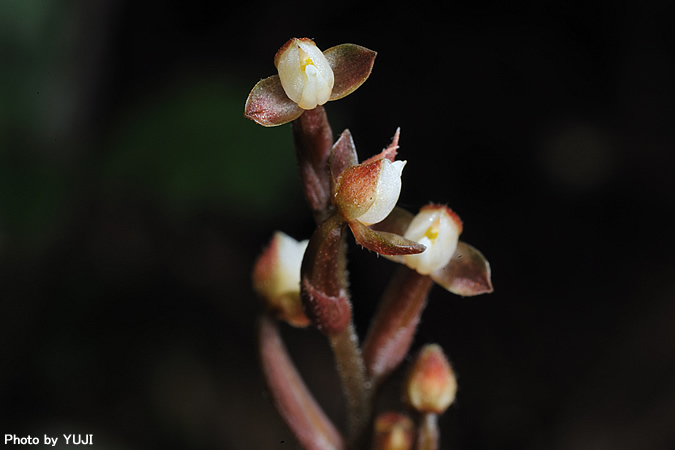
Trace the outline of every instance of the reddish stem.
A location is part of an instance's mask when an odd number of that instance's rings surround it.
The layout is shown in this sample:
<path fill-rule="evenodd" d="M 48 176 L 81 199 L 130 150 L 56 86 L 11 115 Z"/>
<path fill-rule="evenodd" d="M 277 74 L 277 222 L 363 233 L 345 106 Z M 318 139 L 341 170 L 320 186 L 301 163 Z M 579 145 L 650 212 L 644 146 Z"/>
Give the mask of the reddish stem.
<path fill-rule="evenodd" d="M 327 218 L 332 208 L 330 199 L 331 187 L 331 178 L 328 161 L 333 144 L 333 134 L 325 110 L 321 105 L 314 109 L 305 111 L 300 117 L 292 122 L 294 141 L 303 186 L 308 203 L 314 214 L 316 222 L 320 223 Z"/>
<path fill-rule="evenodd" d="M 264 375 L 276 407 L 281 416 L 304 448 L 312 450 L 345 449 L 345 444 L 341 435 L 312 396 L 290 358 L 281 338 L 276 322 L 268 316 L 262 316 L 259 321 L 259 349 Z"/>
<path fill-rule="evenodd" d="M 363 345 L 363 354 L 366 367 L 375 387 L 379 386 L 384 379 L 400 364 L 407 354 L 411 345 L 422 313 L 426 305 L 429 291 L 434 282 L 428 276 L 422 275 L 404 266 L 400 266 L 394 275 L 383 296 L 375 316 L 372 321 Z"/>

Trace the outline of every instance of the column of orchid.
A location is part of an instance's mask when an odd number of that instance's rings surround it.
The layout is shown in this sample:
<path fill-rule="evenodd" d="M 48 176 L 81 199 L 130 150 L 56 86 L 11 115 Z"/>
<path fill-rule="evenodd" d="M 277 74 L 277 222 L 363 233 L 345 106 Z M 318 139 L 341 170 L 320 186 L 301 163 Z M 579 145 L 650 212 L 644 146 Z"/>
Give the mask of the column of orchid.
<path fill-rule="evenodd" d="M 375 448 L 380 449 L 438 449 L 439 435 L 435 418 L 453 402 L 456 386 L 452 370 L 439 346 L 426 346 L 410 370 L 405 396 L 407 407 L 416 415 L 417 424 L 403 412 L 374 412 L 374 401 L 380 387 L 408 354 L 433 282 L 458 295 L 471 296 L 492 291 L 489 264 L 478 250 L 458 240 L 463 223 L 449 207 L 432 203 L 422 208 L 416 216 L 396 206 L 401 189 L 401 173 L 407 161 L 397 160 L 399 129 L 386 149 L 360 163 L 350 132 L 346 129 L 335 141 L 323 105 L 353 92 L 370 76 L 376 53 L 358 45 L 342 44 L 321 52 L 312 40 L 291 38 L 273 58 L 279 73 L 259 81 L 250 93 L 245 106 L 245 116 L 266 127 L 291 123 L 303 188 L 318 227 L 308 241 L 299 242 L 278 231 L 259 258 L 253 272 L 254 289 L 265 300 L 266 310 L 259 322 L 259 347 L 263 372 L 277 410 L 302 445 L 309 449 Z M 289 356 L 277 325 L 280 320 L 298 327 L 312 326 L 326 336 L 333 350 L 345 397 L 349 422 L 346 430 L 339 430 L 313 398 Z M 346 253 L 348 229 L 359 245 L 402 264 L 384 293 L 362 345 L 353 327 L 351 295 L 348 288 Z"/>

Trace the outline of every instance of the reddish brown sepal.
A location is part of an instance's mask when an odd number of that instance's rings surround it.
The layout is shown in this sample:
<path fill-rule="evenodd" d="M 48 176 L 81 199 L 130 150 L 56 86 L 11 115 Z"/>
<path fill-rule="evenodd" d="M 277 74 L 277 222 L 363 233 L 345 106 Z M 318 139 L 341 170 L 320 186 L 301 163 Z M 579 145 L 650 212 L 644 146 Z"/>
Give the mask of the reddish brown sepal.
<path fill-rule="evenodd" d="M 377 53 L 364 47 L 354 44 L 342 44 L 329 48 L 323 52 L 332 68 L 334 75 L 334 84 L 330 98 L 331 101 L 345 97 L 354 91 L 364 83 L 370 75 Z"/>
<path fill-rule="evenodd" d="M 361 164 L 350 167 L 344 170 L 336 180 L 335 191 L 333 198 L 333 204 L 342 215 L 348 220 L 356 219 L 365 213 L 372 205 L 374 201 L 379 178 L 382 168 L 382 164 L 379 160 L 368 164 Z"/>
<path fill-rule="evenodd" d="M 457 248 L 450 261 L 446 266 L 432 273 L 431 278 L 437 283 L 451 292 L 461 296 L 473 296 L 481 294 L 493 292 L 493 286 L 491 280 L 491 271 L 489 263 L 482 254 L 481 252 L 465 242 L 459 241 Z"/>
<path fill-rule="evenodd" d="M 247 99 L 245 106 L 244 116 L 263 126 L 268 127 L 276 126 L 291 122 L 299 117 L 303 114 L 304 110 L 291 100 L 287 96 L 283 89 L 280 79 L 278 75 L 273 75 L 258 82 L 251 91 Z"/>
<path fill-rule="evenodd" d="M 386 232 L 404 235 L 408 227 L 414 216 L 412 213 L 402 208 L 397 206 L 392 211 L 384 220 L 376 224 L 371 225 L 370 228 L 379 232 Z"/>
<path fill-rule="evenodd" d="M 407 239 L 397 234 L 392 233 L 375 231 L 369 228 L 357 220 L 353 220 L 348 223 L 357 242 L 364 247 L 379 254 L 389 256 L 415 254 L 422 253 L 426 248 L 425 246 L 416 242 Z"/>

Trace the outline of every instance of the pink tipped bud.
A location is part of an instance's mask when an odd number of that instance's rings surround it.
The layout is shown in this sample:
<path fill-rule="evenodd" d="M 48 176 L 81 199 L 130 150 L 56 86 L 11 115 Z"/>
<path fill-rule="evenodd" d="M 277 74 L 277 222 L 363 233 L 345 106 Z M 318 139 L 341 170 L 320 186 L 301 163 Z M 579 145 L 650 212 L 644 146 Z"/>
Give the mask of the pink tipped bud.
<path fill-rule="evenodd" d="M 340 212 L 348 221 L 357 220 L 366 225 L 377 223 L 385 219 L 394 208 L 399 197 L 401 189 L 401 173 L 407 161 L 396 161 L 392 162 L 388 159 L 383 157 L 374 161 L 353 166 L 345 170 L 338 179 L 334 199 L 334 204 Z"/>
<path fill-rule="evenodd" d="M 374 449 L 379 450 L 408 450 L 412 448 L 414 433 L 414 425 L 411 419 L 403 414 L 392 412 L 388 412 L 379 415 L 375 422 L 375 436 Z"/>
<path fill-rule="evenodd" d="M 253 271 L 253 287 L 256 292 L 265 302 L 270 309 L 281 319 L 286 321 L 293 326 L 304 327 L 309 324 L 309 320 L 303 311 L 300 296 L 300 272 L 303 255 L 308 244 L 307 240 L 299 242 L 281 232 L 276 232 L 269 246 L 265 249 L 256 262 Z"/>
<path fill-rule="evenodd" d="M 440 346 L 436 344 L 430 344 L 423 347 L 416 358 L 410 371 L 405 387 L 405 396 L 407 403 L 419 412 L 439 414 L 443 413 L 455 399 L 457 385 L 454 373 Z"/>
<path fill-rule="evenodd" d="M 458 216 L 447 206 L 431 204 L 423 207 L 413 219 L 404 235 L 408 239 L 426 246 L 426 250 L 422 253 L 414 255 L 408 255 L 403 258 L 405 264 L 409 267 L 424 275 L 428 275 L 437 270 L 447 265 L 456 250 L 459 236 L 462 231 L 462 223 Z"/>

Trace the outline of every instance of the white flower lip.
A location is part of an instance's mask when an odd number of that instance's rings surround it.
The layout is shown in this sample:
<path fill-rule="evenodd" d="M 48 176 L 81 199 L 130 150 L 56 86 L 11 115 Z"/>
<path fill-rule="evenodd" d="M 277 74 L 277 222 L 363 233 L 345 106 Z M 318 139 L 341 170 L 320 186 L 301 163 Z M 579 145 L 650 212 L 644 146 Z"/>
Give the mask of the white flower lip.
<path fill-rule="evenodd" d="M 254 288 L 266 301 L 276 304 L 283 295 L 299 296 L 300 290 L 300 279 L 301 263 L 309 240 L 299 242 L 282 232 L 276 231 L 269 247 L 265 250 L 259 259 L 254 270 Z"/>
<path fill-rule="evenodd" d="M 428 248 L 423 253 L 412 255 L 405 255 L 403 259 L 405 264 L 409 267 L 424 275 L 428 275 L 448 264 L 456 249 L 462 226 L 460 219 L 445 206 L 430 206 L 424 208 L 414 217 L 407 230 L 404 237 L 424 245 Z"/>
<path fill-rule="evenodd" d="M 333 71 L 328 61 L 312 40 L 304 38 L 302 39 L 293 39 L 282 48 L 276 59 L 276 63 L 281 83 L 285 93 L 288 97 L 302 108 L 308 110 L 324 104 L 329 100 L 334 84 L 334 76 Z"/>
<path fill-rule="evenodd" d="M 274 279 L 275 290 L 278 295 L 299 292 L 300 288 L 300 270 L 305 250 L 308 244 L 308 240 L 298 241 L 282 232 L 278 232 L 274 235 L 278 246 L 279 263 L 275 275 Z"/>
<path fill-rule="evenodd" d="M 391 212 L 394 208 L 400 195 L 401 187 L 401 173 L 407 161 L 396 161 L 392 162 L 386 158 L 381 159 L 382 164 L 374 195 L 374 202 L 366 212 L 356 219 L 366 225 L 371 225 L 379 222 L 385 219 Z"/>

